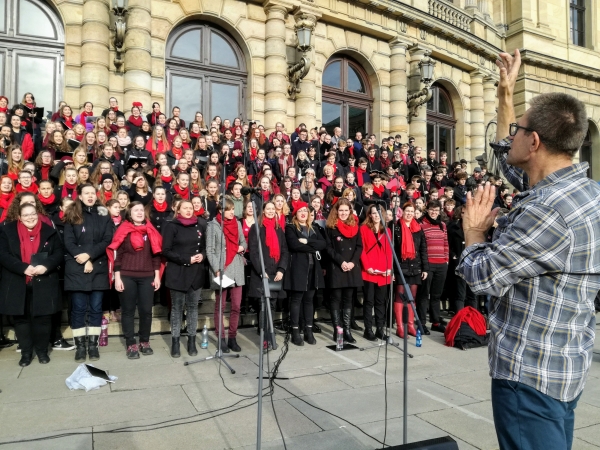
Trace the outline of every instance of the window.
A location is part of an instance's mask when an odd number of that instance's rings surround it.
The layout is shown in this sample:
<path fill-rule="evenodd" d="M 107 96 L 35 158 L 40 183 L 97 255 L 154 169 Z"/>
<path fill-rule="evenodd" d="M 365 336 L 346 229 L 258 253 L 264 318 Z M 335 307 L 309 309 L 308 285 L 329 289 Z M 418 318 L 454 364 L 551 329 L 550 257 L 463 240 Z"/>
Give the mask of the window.
<path fill-rule="evenodd" d="M 64 52 L 64 31 L 58 15 L 44 2 L 39 0 L 0 0 L 0 79 L 4 81 L 0 85 L 0 94 L 8 97 L 11 106 L 20 102 L 26 92 L 33 92 L 38 107 L 43 107 L 48 111 L 55 111 L 62 88 L 62 64 Z"/>
<path fill-rule="evenodd" d="M 244 57 L 239 47 L 229 35 L 211 24 L 199 22 L 188 23 L 174 31 L 167 42 L 167 107 L 169 112 L 175 105 L 181 109 L 181 117 L 188 123 L 193 120 L 196 110 L 203 113 L 205 122 L 210 122 L 214 116 L 232 120 L 237 117 L 242 117 L 245 110 L 244 99 L 247 77 Z"/>
<path fill-rule="evenodd" d="M 447 91 L 440 85 L 434 84 L 432 87 L 432 96 L 427 105 L 427 154 L 431 150 L 435 150 L 438 160 L 440 151 L 446 151 L 448 158 L 448 163 L 452 162 L 455 156 L 454 152 L 455 148 L 455 126 L 456 122 L 451 100 Z"/>
<path fill-rule="evenodd" d="M 587 177 L 592 178 L 591 169 L 592 171 L 592 142 L 591 133 L 589 129 L 580 150 L 580 162 L 588 162 L 589 166 L 587 173 Z"/>
<path fill-rule="evenodd" d="M 344 136 L 354 138 L 357 132 L 361 132 L 363 136 L 370 131 L 371 115 L 373 100 L 367 75 L 360 65 L 348 58 L 342 56 L 329 60 L 324 70 L 322 82 L 323 86 L 322 125 L 332 134 L 335 127 L 340 127 Z"/>
<path fill-rule="evenodd" d="M 578 46 L 585 46 L 585 0 L 570 0 L 570 23 L 572 43 Z"/>

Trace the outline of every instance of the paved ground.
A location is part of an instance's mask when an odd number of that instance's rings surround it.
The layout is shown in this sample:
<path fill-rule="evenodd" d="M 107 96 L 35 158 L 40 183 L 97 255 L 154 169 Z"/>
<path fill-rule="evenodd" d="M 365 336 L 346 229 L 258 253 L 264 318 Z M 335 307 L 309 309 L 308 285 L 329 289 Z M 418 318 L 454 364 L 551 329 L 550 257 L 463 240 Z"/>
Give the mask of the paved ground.
<path fill-rule="evenodd" d="M 20 356 L 11 348 L 0 351 L 0 449 L 38 450 L 171 449 L 199 447 L 205 449 L 255 449 L 257 412 L 255 395 L 257 390 L 258 337 L 253 329 L 242 329 L 238 340 L 243 350 L 240 359 L 229 359 L 237 374 L 221 371 L 215 361 L 183 366 L 188 357 L 173 359 L 169 355 L 170 335 L 153 336 L 151 341 L 155 354 L 136 361 L 126 360 L 122 339 L 110 338 L 108 347 L 102 348 L 100 361 L 95 364 L 120 378 L 116 383 L 88 393 L 68 390 L 64 381 L 76 367 L 72 352 L 53 352 L 51 364 L 42 366 L 35 359 L 31 366 L 21 369 L 17 363 Z M 325 346 L 331 344 L 330 327 L 324 325 L 324 334 L 317 335 L 317 346 L 291 347 L 280 368 L 273 396 L 264 398 L 262 442 L 265 449 L 282 449 L 283 444 L 273 411 L 274 407 L 288 449 L 380 449 L 385 434 L 384 407 L 384 384 L 386 369 L 384 350 L 332 352 Z M 409 440 L 414 441 L 447 435 L 457 439 L 460 449 L 497 449 L 490 402 L 490 381 L 488 376 L 486 348 L 463 351 L 444 347 L 441 334 L 424 337 L 423 348 L 415 348 L 413 338 L 409 345 L 414 358 L 409 360 Z M 574 449 L 600 449 L 600 363 L 600 348 L 594 360 L 591 376 L 578 407 Z M 402 443 L 402 356 L 397 349 L 389 349 L 387 364 L 388 415 L 386 444 Z M 212 341 L 208 351 L 200 350 L 201 357 L 215 352 Z M 271 366 L 280 353 L 280 349 L 270 354 Z M 38 439 L 18 444 L 13 441 Z M 359 338 L 361 346 L 368 343 Z"/>

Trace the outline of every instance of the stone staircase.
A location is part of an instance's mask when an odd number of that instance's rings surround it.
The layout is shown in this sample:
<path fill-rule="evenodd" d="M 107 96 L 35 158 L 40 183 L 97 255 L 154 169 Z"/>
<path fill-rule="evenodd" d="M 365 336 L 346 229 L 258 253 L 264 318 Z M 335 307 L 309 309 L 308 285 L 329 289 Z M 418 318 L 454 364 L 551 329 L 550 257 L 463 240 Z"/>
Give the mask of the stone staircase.
<path fill-rule="evenodd" d="M 213 291 L 209 290 L 203 290 L 203 303 L 199 310 L 198 323 L 198 330 L 202 329 L 206 325 L 208 329 L 215 329 L 214 318 L 215 296 Z M 151 333 L 170 333 L 170 323 L 168 319 L 168 308 L 156 303 L 153 307 Z M 239 327 L 246 327 L 257 326 L 258 320 L 258 314 L 240 314 Z M 68 339 L 72 338 L 71 328 L 68 323 L 67 309 L 63 309 L 63 313 L 62 322 L 63 336 Z M 120 322 L 109 322 L 108 332 L 110 336 L 119 336 L 123 335 L 122 327 Z M 10 339 L 15 339 L 12 327 L 6 324 L 6 317 L 4 330 L 6 337 Z M 229 317 L 230 305 L 227 301 L 224 313 L 225 313 L 224 320 L 225 326 L 229 327 Z M 322 309 L 317 310 L 317 318 L 324 319 L 329 319 L 329 312 Z M 276 321 L 282 319 L 282 312 L 273 312 L 273 320 Z M 362 315 L 362 309 L 357 308 L 355 312 L 358 319 Z M 138 316 L 136 310 L 135 323 L 135 330 L 138 330 Z M 360 299 L 363 294 L 359 294 Z"/>

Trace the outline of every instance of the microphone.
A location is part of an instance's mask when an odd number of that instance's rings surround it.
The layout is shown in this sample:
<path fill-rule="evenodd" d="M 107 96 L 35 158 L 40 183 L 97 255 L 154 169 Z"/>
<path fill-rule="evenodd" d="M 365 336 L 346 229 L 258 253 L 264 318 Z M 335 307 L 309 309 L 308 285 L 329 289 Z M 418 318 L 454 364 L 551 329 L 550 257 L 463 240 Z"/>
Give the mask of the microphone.
<path fill-rule="evenodd" d="M 490 147 L 494 150 L 495 153 L 499 154 L 503 154 L 508 153 L 511 148 L 511 143 L 503 140 L 498 143 L 489 143 Z"/>
<path fill-rule="evenodd" d="M 372 204 L 379 205 L 386 205 L 385 201 L 380 199 L 375 199 L 369 198 L 371 199 L 363 199 L 363 204 L 366 205 L 374 205 Z"/>
<path fill-rule="evenodd" d="M 257 188 L 245 187 L 242 187 L 241 192 L 242 195 L 246 195 L 254 193 L 259 193 L 261 189 Z"/>

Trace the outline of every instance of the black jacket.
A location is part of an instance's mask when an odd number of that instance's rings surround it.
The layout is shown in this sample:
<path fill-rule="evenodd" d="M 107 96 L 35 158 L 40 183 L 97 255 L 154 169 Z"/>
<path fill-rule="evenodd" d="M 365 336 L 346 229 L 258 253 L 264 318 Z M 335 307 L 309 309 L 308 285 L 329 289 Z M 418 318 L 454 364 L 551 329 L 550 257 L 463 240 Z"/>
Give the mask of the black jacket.
<path fill-rule="evenodd" d="M 325 284 L 320 262 L 320 258 L 325 255 L 326 241 L 323 235 L 313 226 L 313 232 L 307 235 L 305 235 L 292 224 L 288 224 L 285 230 L 286 242 L 289 252 L 289 267 L 284 278 L 284 288 L 287 290 L 305 292 L 309 290 L 314 290 L 325 287 Z M 308 286 L 309 274 L 309 254 L 313 255 L 313 271 L 314 285 Z M 307 240 L 307 244 L 303 244 L 298 240 L 303 238 Z"/>
<path fill-rule="evenodd" d="M 123 164 L 121 160 L 116 159 L 114 155 L 109 159 L 102 155 L 93 162 L 91 171 L 93 171 L 96 167 L 100 163 L 105 161 L 110 163 L 113 169 L 113 171 L 119 180 L 123 180 L 125 173 Z"/>
<path fill-rule="evenodd" d="M 260 235 L 263 258 L 266 272 L 270 280 L 273 280 L 278 271 L 282 272 L 285 279 L 285 274 L 288 267 L 289 253 L 286 241 L 284 229 L 276 228 L 277 237 L 279 242 L 280 254 L 279 262 L 270 257 L 269 250 L 266 244 L 266 228 L 260 225 Z M 248 241 L 249 255 L 251 264 L 250 277 L 248 292 L 248 297 L 260 298 L 263 290 L 263 286 L 259 247 L 255 224 L 250 229 Z M 285 290 L 271 293 L 271 298 L 285 298 Z"/>
<path fill-rule="evenodd" d="M 185 226 L 176 219 L 164 224 L 162 254 L 168 261 L 165 272 L 165 286 L 170 289 L 187 292 L 191 288 L 195 290 L 202 288 L 204 283 L 205 274 L 206 246 L 206 231 L 207 221 L 200 217 L 195 225 Z M 190 264 L 191 257 L 199 253 L 203 255 L 203 259 L 201 263 Z"/>
<path fill-rule="evenodd" d="M 464 232 L 462 226 L 462 220 L 457 221 L 452 221 L 448 224 L 447 228 L 448 238 L 449 252 L 449 256 L 450 260 L 455 260 L 455 264 L 457 264 L 459 259 L 462 252 L 465 248 L 465 241 Z"/>
<path fill-rule="evenodd" d="M 0 231 L 0 263 L 2 267 L 0 289 L 0 313 L 8 315 L 24 315 L 26 292 L 26 277 L 24 273 L 29 264 L 22 262 L 21 257 L 20 243 L 17 228 L 17 221 L 6 224 Z M 64 248 L 57 231 L 49 225 L 42 222 L 40 240 L 40 246 L 36 254 L 46 253 L 43 264 L 48 270 L 44 275 L 36 276 L 32 279 L 33 294 L 32 315 L 37 316 L 54 314 L 62 309 L 62 298 L 59 282 L 59 270 L 63 262 Z"/>
<path fill-rule="evenodd" d="M 347 238 L 341 234 L 337 228 L 326 228 L 327 252 L 329 257 L 326 270 L 327 276 L 328 287 L 332 289 L 352 287 L 361 287 L 363 283 L 361 272 L 360 259 L 363 247 L 360 232 L 351 238 Z M 344 262 L 350 262 L 354 263 L 354 268 L 346 272 L 342 270 L 341 265 Z"/>
<path fill-rule="evenodd" d="M 64 288 L 68 291 L 82 291 L 86 292 L 109 289 L 107 248 L 112 241 L 114 226 L 112 221 L 108 215 L 99 215 L 97 206 L 83 208 L 84 222 L 79 225 L 65 224 L 64 235 L 65 251 L 65 273 Z M 84 274 L 84 264 L 77 263 L 75 256 L 82 253 L 89 253 L 93 266 L 93 272 Z"/>
<path fill-rule="evenodd" d="M 173 211 L 169 205 L 164 212 L 157 211 L 153 204 L 150 204 L 148 215 L 153 226 L 162 234 L 166 227 L 167 222 L 173 218 Z"/>
<path fill-rule="evenodd" d="M 425 236 L 423 230 L 419 230 L 417 233 L 412 233 L 415 251 L 415 258 L 403 260 L 401 256 L 402 240 L 402 232 L 397 222 L 395 232 L 395 251 L 402 269 L 402 273 L 406 276 L 418 276 L 423 272 L 429 272 L 429 263 Z M 397 270 L 394 266 L 395 273 L 397 274 Z"/>
<path fill-rule="evenodd" d="M 147 159 L 147 167 L 154 167 L 155 163 L 152 154 L 148 150 L 144 149 L 139 149 L 136 147 L 132 147 L 132 149 L 126 153 L 124 164 L 124 170 L 129 168 L 133 166 L 134 162 L 129 160 L 133 157 L 138 158 L 142 157 Z M 141 168 L 138 163 L 138 169 L 142 169 Z"/>

